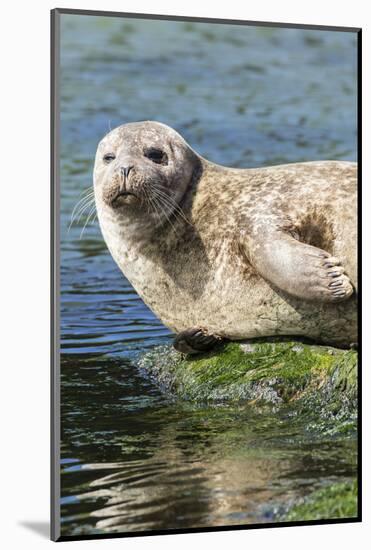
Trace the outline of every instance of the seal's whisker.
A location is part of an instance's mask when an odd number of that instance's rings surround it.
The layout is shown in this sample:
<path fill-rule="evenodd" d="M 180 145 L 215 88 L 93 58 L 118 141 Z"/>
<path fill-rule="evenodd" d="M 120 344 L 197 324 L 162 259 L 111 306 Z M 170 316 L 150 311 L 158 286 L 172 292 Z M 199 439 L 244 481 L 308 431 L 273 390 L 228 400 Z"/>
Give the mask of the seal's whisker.
<path fill-rule="evenodd" d="M 94 205 L 94 209 L 95 207 L 95 202 L 94 197 L 85 197 L 79 201 L 76 205 L 72 212 L 70 222 L 68 229 L 68 233 L 75 222 L 77 219 L 78 224 L 80 220 L 85 211 L 89 208 Z"/>
<path fill-rule="evenodd" d="M 154 188 L 153 191 L 159 196 L 163 197 L 169 201 L 172 205 L 176 209 L 179 211 L 181 210 L 179 206 L 176 203 L 173 198 L 168 195 L 162 191 L 157 188 Z"/>
<path fill-rule="evenodd" d="M 146 191 L 145 186 L 143 188 L 143 195 L 141 197 L 141 205 L 146 204 L 148 206 L 148 195 Z M 148 208 L 146 209 L 149 210 Z"/>
<path fill-rule="evenodd" d="M 71 226 L 76 220 L 78 225 L 81 219 L 84 214 L 84 212 L 92 206 L 94 205 L 94 201 L 90 200 L 91 201 L 86 202 L 75 214 L 72 220 L 71 221 Z"/>
<path fill-rule="evenodd" d="M 185 221 L 191 225 L 189 221 L 185 217 L 182 213 L 181 211 L 177 210 L 172 202 L 167 199 L 167 198 L 160 195 L 157 195 L 158 199 L 164 204 L 166 204 L 166 205 L 172 214 L 174 214 L 174 217 L 180 217 Z"/>
<path fill-rule="evenodd" d="M 148 197 L 150 204 L 158 218 L 160 221 L 160 217 L 161 218 L 156 205 L 151 196 L 149 192 L 148 193 Z"/>
<path fill-rule="evenodd" d="M 167 202 L 166 198 L 162 197 L 154 192 L 154 198 L 155 196 L 158 202 L 161 206 L 164 212 L 164 213 L 168 214 L 167 218 L 169 219 L 169 215 L 171 218 L 172 214 L 176 220 L 179 216 L 179 212 L 176 211 L 171 203 Z"/>
<path fill-rule="evenodd" d="M 177 205 L 172 202 L 168 197 L 161 195 L 156 192 L 154 193 L 157 197 L 162 203 L 162 204 L 166 205 L 169 210 L 174 216 L 176 218 L 181 218 L 187 223 L 192 226 L 193 224 L 189 221 L 181 210 L 177 208 Z"/>
<path fill-rule="evenodd" d="M 164 207 L 164 204 L 162 204 L 158 197 L 153 194 L 152 193 L 152 198 L 155 204 L 156 202 L 160 209 L 160 211 L 162 211 L 168 222 L 171 226 L 175 233 L 177 233 L 174 225 L 168 215 Z"/>
<path fill-rule="evenodd" d="M 145 186 L 143 188 L 143 193 L 146 200 L 146 203 L 148 207 L 148 212 L 150 212 L 152 207 L 152 211 L 153 209 L 155 213 L 156 213 L 153 207 L 149 193 Z"/>
<path fill-rule="evenodd" d="M 80 205 L 79 209 L 75 212 L 75 217 L 79 216 L 81 217 L 82 212 L 87 209 L 87 207 L 92 206 L 95 202 L 93 198 L 88 199 L 90 200 L 85 201 L 85 203 Z"/>
<path fill-rule="evenodd" d="M 161 217 L 155 204 L 151 197 L 149 190 L 145 189 L 145 192 L 149 202 L 149 204 L 155 214 L 160 221 L 161 219 Z"/>
<path fill-rule="evenodd" d="M 150 205 L 152 208 L 155 214 L 160 221 L 161 218 L 156 206 L 150 196 L 148 196 L 149 201 Z"/>
<path fill-rule="evenodd" d="M 145 196 L 149 204 L 150 208 L 155 214 L 159 221 L 161 221 L 161 217 L 157 207 L 153 199 L 152 194 L 152 190 L 150 187 L 144 186 L 143 189 Z"/>
<path fill-rule="evenodd" d="M 71 214 L 71 219 L 72 219 L 80 208 L 87 203 L 93 200 L 94 197 L 89 195 L 88 196 L 81 198 L 76 204 Z"/>
<path fill-rule="evenodd" d="M 82 237 L 85 229 L 89 222 L 89 219 L 90 221 L 92 215 L 96 213 L 95 210 L 95 204 L 91 209 L 83 227 L 83 228 L 80 234 L 80 241 Z"/>
<path fill-rule="evenodd" d="M 166 201 L 164 198 L 155 193 L 154 192 L 153 196 L 157 201 L 159 205 L 161 205 L 163 211 L 170 215 L 174 215 L 174 218 L 176 218 L 178 213 L 172 208 L 172 205 L 167 202 Z"/>
<path fill-rule="evenodd" d="M 78 201 L 72 211 L 71 217 L 72 219 L 74 215 L 80 208 L 80 207 L 91 200 L 91 197 L 83 197 Z"/>
<path fill-rule="evenodd" d="M 153 191 L 153 192 L 158 194 L 159 198 L 161 195 L 161 198 L 169 203 L 173 208 L 176 212 L 178 214 L 185 220 L 188 224 L 193 225 L 189 220 L 184 213 L 182 209 L 175 201 L 172 197 L 160 189 L 156 186 L 154 186 Z"/>
<path fill-rule="evenodd" d="M 84 190 L 80 193 L 80 196 L 94 194 L 94 188 L 88 187 L 90 188 L 88 188 Z"/>
<path fill-rule="evenodd" d="M 158 199 L 152 197 L 154 201 L 155 202 L 157 203 L 160 210 L 164 215 L 166 219 L 170 225 L 175 234 L 177 233 L 175 227 L 165 209 Z"/>

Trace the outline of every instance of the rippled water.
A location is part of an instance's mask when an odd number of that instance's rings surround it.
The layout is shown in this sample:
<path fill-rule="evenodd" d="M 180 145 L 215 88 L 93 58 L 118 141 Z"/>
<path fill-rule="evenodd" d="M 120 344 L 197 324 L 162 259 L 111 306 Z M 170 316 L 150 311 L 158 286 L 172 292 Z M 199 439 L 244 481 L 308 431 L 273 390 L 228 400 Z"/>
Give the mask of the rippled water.
<path fill-rule="evenodd" d="M 167 397 L 137 369 L 137 355 L 160 343 L 171 342 L 171 336 L 138 297 L 111 259 L 96 223 L 88 226 L 80 239 L 86 215 L 68 231 L 70 215 L 83 190 L 90 188 L 96 145 L 109 128 L 129 121 L 155 119 L 176 127 L 199 153 L 214 161 L 232 166 L 254 166 L 303 160 L 328 159 L 356 160 L 356 42 L 354 34 L 170 22 L 159 22 L 62 15 L 61 102 L 61 211 L 62 466 L 62 535 L 72 535 L 269 522 L 292 499 L 330 482 L 355 476 L 355 440 L 330 437 L 315 440 L 294 408 L 250 408 L 241 406 L 197 406 Z"/>

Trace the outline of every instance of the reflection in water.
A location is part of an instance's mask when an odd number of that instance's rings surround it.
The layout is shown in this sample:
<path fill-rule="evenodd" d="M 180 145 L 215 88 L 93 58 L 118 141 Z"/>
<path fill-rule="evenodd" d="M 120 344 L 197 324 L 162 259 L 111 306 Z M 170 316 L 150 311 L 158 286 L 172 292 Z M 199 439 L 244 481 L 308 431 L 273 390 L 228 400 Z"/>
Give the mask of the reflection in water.
<path fill-rule="evenodd" d="M 291 500 L 329 483 L 354 476 L 356 442 L 351 438 L 314 438 L 295 406 L 279 409 L 221 405 L 212 407 L 178 402 L 163 393 L 136 368 L 138 353 L 171 340 L 169 333 L 144 305 L 113 263 L 96 224 L 88 227 L 79 240 L 85 217 L 68 232 L 70 215 L 83 190 L 92 186 L 92 168 L 97 142 L 111 128 L 123 122 L 148 119 L 160 120 L 178 129 L 199 152 L 210 159 L 231 166 L 249 166 L 328 158 L 355 160 L 355 37 L 350 33 L 170 23 L 62 15 L 61 154 L 61 227 L 62 475 L 62 534 L 68 535 L 272 522 L 275 512 Z"/>
<path fill-rule="evenodd" d="M 313 434 L 307 431 L 306 420 L 292 407 L 276 409 L 269 407 L 252 408 L 244 405 L 206 407 L 174 402 L 162 394 L 135 371 L 130 363 L 94 358 L 79 360 L 69 357 L 63 368 L 62 422 L 64 455 L 80 457 L 63 461 L 62 472 L 64 529 L 69 533 L 92 532 L 115 532 L 256 523 L 274 520 L 274 513 L 294 497 L 301 496 L 335 479 L 345 479 L 355 474 L 355 440 L 313 440 Z"/>

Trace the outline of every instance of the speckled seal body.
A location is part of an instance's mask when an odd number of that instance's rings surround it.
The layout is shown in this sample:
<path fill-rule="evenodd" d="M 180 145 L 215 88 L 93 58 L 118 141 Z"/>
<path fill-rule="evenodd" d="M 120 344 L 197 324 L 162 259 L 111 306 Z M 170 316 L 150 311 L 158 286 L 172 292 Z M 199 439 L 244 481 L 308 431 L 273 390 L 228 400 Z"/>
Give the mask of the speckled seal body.
<path fill-rule="evenodd" d="M 357 278 L 356 163 L 331 161 L 309 162 L 259 168 L 235 169 L 214 164 L 201 157 L 172 129 L 160 123 L 147 121 L 120 126 L 105 136 L 98 146 L 94 174 L 96 204 L 101 230 L 113 258 L 143 300 L 168 328 L 177 333 L 199 326 L 207 333 L 234 340 L 281 335 L 296 335 L 344 347 L 357 341 Z"/>

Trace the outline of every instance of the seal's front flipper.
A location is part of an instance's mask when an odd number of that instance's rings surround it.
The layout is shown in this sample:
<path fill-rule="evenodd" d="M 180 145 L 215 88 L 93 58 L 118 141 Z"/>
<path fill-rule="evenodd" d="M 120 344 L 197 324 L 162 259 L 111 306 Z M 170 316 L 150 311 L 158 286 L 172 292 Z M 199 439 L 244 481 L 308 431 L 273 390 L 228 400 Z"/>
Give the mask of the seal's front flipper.
<path fill-rule="evenodd" d="M 323 250 L 313 246 L 300 242 L 287 233 L 276 231 L 269 234 L 255 236 L 249 247 L 248 255 L 252 264 L 262 277 L 293 296 L 309 301 L 330 302 L 339 302 L 345 300 L 351 296 L 354 289 L 339 260 Z"/>
<path fill-rule="evenodd" d="M 195 354 L 209 351 L 215 347 L 218 344 L 222 342 L 222 337 L 212 335 L 202 328 L 192 328 L 181 332 L 176 336 L 173 345 L 176 350 L 182 353 L 189 354 Z"/>

